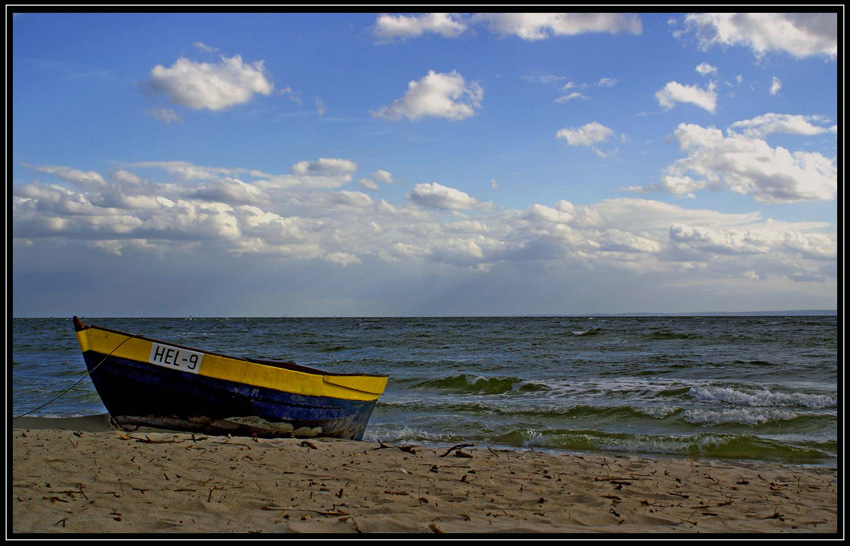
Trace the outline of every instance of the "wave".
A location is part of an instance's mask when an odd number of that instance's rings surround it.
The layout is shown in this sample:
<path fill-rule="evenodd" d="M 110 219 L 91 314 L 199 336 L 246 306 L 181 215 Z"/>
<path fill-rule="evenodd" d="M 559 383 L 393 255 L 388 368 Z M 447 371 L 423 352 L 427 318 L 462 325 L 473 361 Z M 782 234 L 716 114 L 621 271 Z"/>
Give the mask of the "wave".
<path fill-rule="evenodd" d="M 572 331 L 573 335 L 578 337 L 591 336 L 596 336 L 602 333 L 602 328 L 591 328 L 587 330 L 578 330 Z"/>
<path fill-rule="evenodd" d="M 687 408 L 676 405 L 644 405 L 597 406 L 584 404 L 564 405 L 552 403 L 523 404 L 480 401 L 448 401 L 442 403 L 432 400 L 378 401 L 379 412 L 396 417 L 410 413 L 430 413 L 434 415 L 453 415 L 483 419 L 482 429 L 492 425 L 494 417 L 538 424 L 562 424 L 569 422 L 574 426 L 599 426 L 604 424 L 620 428 L 625 426 L 641 429 L 649 428 L 683 432 L 712 429 L 744 431 L 750 430 L 786 432 L 834 428 L 836 413 L 800 413 L 783 409 L 737 408 L 716 410 Z"/>
<path fill-rule="evenodd" d="M 644 335 L 643 337 L 650 340 L 692 340 L 701 338 L 702 336 L 698 334 L 691 334 L 687 333 L 664 330 L 649 333 Z"/>
<path fill-rule="evenodd" d="M 549 430 L 517 429 L 493 439 L 498 442 L 513 447 L 535 447 L 592 452 L 598 451 L 655 454 L 740 460 L 768 460 L 796 464 L 819 464 L 834 458 L 837 452 L 837 441 L 821 441 L 793 442 L 751 435 L 711 434 L 713 433 L 682 436 L 670 436 L 604 432 L 596 430 Z"/>
<path fill-rule="evenodd" d="M 567 429 L 543 429 L 519 425 L 512 429 L 497 434 L 461 432 L 438 433 L 433 430 L 387 424 L 378 424 L 367 428 L 366 439 L 372 441 L 378 439 L 395 443 L 447 444 L 462 441 L 492 446 L 497 445 L 515 448 L 538 448 L 574 452 L 626 453 L 632 455 L 650 455 L 700 457 L 715 459 L 771 461 L 789 464 L 831 464 L 837 455 L 837 440 L 808 441 L 788 440 L 750 434 L 743 435 L 712 433 L 702 433 L 687 435 L 669 435 L 622 433 L 588 429 L 573 430 Z"/>
<path fill-rule="evenodd" d="M 756 391 L 744 391 L 732 387 L 702 386 L 695 386 L 690 389 L 689 395 L 697 401 L 713 403 L 717 402 L 741 406 L 766 407 L 803 407 L 811 409 L 820 409 L 836 407 L 837 403 L 835 394 L 821 394 L 793 392 L 789 393 L 781 392 L 774 392 L 766 388 Z"/>
<path fill-rule="evenodd" d="M 450 391 L 458 393 L 496 395 L 514 391 L 525 392 L 548 390 L 546 386 L 539 383 L 516 377 L 488 377 L 469 374 L 461 374 L 459 375 L 446 377 L 419 382 L 413 385 L 413 389 L 433 389 Z"/>

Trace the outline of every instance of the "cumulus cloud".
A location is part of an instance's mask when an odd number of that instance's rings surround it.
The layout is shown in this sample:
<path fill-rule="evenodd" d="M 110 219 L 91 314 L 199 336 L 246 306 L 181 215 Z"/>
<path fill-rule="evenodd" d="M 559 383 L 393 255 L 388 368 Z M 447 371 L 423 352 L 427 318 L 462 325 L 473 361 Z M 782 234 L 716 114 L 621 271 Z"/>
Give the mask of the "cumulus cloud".
<path fill-rule="evenodd" d="M 392 174 L 388 171 L 381 169 L 379 169 L 371 174 L 371 178 L 364 178 L 359 181 L 360 186 L 369 190 L 378 190 L 381 183 L 386 184 L 392 184 L 396 182 Z"/>
<path fill-rule="evenodd" d="M 719 129 L 691 124 L 680 124 L 675 132 L 680 148 L 688 156 L 678 160 L 666 169 L 663 179 L 670 178 L 677 181 L 686 190 L 709 188 L 751 195 L 758 201 L 772 203 L 784 203 L 808 200 L 835 200 L 837 189 L 837 170 L 835 162 L 817 153 L 798 151 L 793 153 L 782 147 L 772 148 L 763 140 L 746 135 L 730 132 L 726 137 Z"/>
<path fill-rule="evenodd" d="M 758 56 L 777 51 L 784 52 L 798 58 L 813 56 L 823 56 L 834 59 L 837 55 L 838 16 L 834 13 L 698 13 L 686 15 L 684 30 L 677 31 L 675 35 L 679 37 L 695 37 L 701 49 L 707 50 L 715 46 L 740 46 L 749 47 Z"/>
<path fill-rule="evenodd" d="M 592 146 L 595 144 L 609 140 L 614 134 L 613 130 L 597 122 L 592 122 L 578 128 L 563 128 L 556 133 L 556 138 L 560 138 L 566 140 L 567 144 L 571 146 Z"/>
<path fill-rule="evenodd" d="M 613 130 L 597 122 L 592 122 L 577 128 L 564 128 L 559 130 L 556 134 L 556 138 L 565 140 L 568 146 L 584 146 L 591 147 L 595 153 L 601 157 L 608 157 L 612 152 L 605 153 L 595 145 L 607 141 L 616 136 Z"/>
<path fill-rule="evenodd" d="M 703 62 L 698 65 L 695 70 L 702 75 L 713 74 L 717 74 L 717 68 L 707 62 Z"/>
<path fill-rule="evenodd" d="M 202 42 L 198 41 L 193 43 L 193 46 L 203 51 L 211 53 L 219 52 L 219 48 L 211 46 L 208 45 Z"/>
<path fill-rule="evenodd" d="M 193 191 L 189 192 L 189 196 L 200 200 L 218 202 L 231 203 L 261 203 L 269 199 L 268 195 L 255 186 L 234 178 L 223 178 L 223 179 L 210 182 L 199 187 Z"/>
<path fill-rule="evenodd" d="M 106 187 L 108 183 L 103 176 L 95 171 L 84 171 L 64 166 L 38 166 L 34 169 L 44 173 L 55 175 L 64 181 L 69 182 L 83 188 L 95 190 Z"/>
<path fill-rule="evenodd" d="M 219 63 L 201 63 L 180 57 L 169 69 L 159 64 L 151 70 L 148 84 L 151 90 L 168 94 L 172 103 L 195 109 L 223 110 L 249 101 L 257 94 L 270 95 L 274 87 L 263 61 L 252 63 L 243 63 L 241 56 L 235 55 L 231 57 L 222 56 Z"/>
<path fill-rule="evenodd" d="M 575 99 L 580 99 L 589 100 L 588 97 L 579 92 L 576 91 L 558 98 L 553 101 L 560 104 L 568 102 Z"/>
<path fill-rule="evenodd" d="M 410 38 L 420 37 L 428 33 L 437 34 L 445 38 L 454 38 L 460 35 L 467 29 L 467 25 L 457 15 L 442 13 L 431 13 L 417 16 L 394 15 L 382 14 L 377 19 L 373 31 L 375 36 L 383 40 L 392 40 L 396 39 L 403 40 Z"/>
<path fill-rule="evenodd" d="M 466 16 L 458 14 L 433 13 L 416 16 L 396 15 L 379 15 L 373 30 L 374 35 L 381 40 L 404 40 L 423 36 L 427 34 L 436 34 L 446 38 L 456 38 L 475 25 L 483 25 L 492 33 L 502 37 L 507 36 L 515 36 L 527 41 L 534 41 L 563 36 L 571 36 L 588 33 L 608 33 L 613 34 L 624 32 L 638 35 L 642 33 L 642 23 L 640 17 L 634 14 L 596 13 L 483 13 Z"/>
<path fill-rule="evenodd" d="M 763 138 L 772 133 L 781 133 L 803 135 L 816 135 L 830 132 L 837 133 L 837 125 L 828 126 L 816 125 L 811 122 L 822 123 L 828 122 L 827 118 L 817 115 L 799 115 L 772 113 L 767 113 L 751 119 L 739 121 L 729 125 L 732 130 L 741 130 L 748 136 Z"/>
<path fill-rule="evenodd" d="M 667 109 L 673 108 L 675 104 L 681 102 L 694 104 L 712 113 L 716 110 L 717 95 L 715 82 L 711 82 L 704 90 L 695 85 L 691 86 L 681 84 L 675 81 L 671 81 L 666 84 L 664 88 L 656 92 L 655 96 L 661 106 Z"/>
<path fill-rule="evenodd" d="M 416 185 L 408 196 L 409 199 L 418 205 L 425 207 L 435 208 L 449 210 L 460 210 L 471 209 L 480 206 L 481 202 L 462 191 L 452 188 L 444 186 L 435 182 L 433 183 L 421 183 Z"/>
<path fill-rule="evenodd" d="M 357 170 L 357 164 L 353 161 L 345 159 L 335 158 L 319 158 L 318 160 L 312 161 L 302 161 L 294 164 L 291 170 L 293 174 L 300 175 L 339 176 L 346 176 L 350 175 Z"/>
<path fill-rule="evenodd" d="M 405 117 L 412 121 L 427 117 L 434 117 L 457 121 L 474 116 L 483 98 L 483 90 L 477 82 L 466 83 L 463 77 L 456 70 L 449 73 L 438 73 L 432 70 L 419 81 L 409 81 L 407 93 L 401 98 L 394 100 L 392 104 L 371 112 L 373 116 L 394 120 L 398 120 Z"/>
<path fill-rule="evenodd" d="M 776 95 L 780 91 L 782 87 L 782 83 L 780 79 L 774 76 L 771 81 L 770 94 L 772 95 Z"/>
<path fill-rule="evenodd" d="M 183 124 L 183 120 L 174 110 L 165 108 L 152 108 L 144 112 L 146 113 L 158 121 L 168 124 L 173 123 Z"/>
<path fill-rule="evenodd" d="M 640 18 L 633 14 L 597 13 L 489 13 L 474 15 L 471 21 L 475 23 L 486 23 L 490 31 L 501 36 L 516 36 L 527 41 L 534 41 L 561 36 L 571 36 L 587 33 L 600 33 L 604 32 L 614 34 L 621 32 L 636 34 L 642 34 L 642 23 Z"/>
<path fill-rule="evenodd" d="M 246 167 L 193 167 L 187 162 L 148 162 L 123 166 L 107 177 L 95 171 L 62 166 L 32 166 L 34 176 L 56 178 L 56 184 L 37 181 L 13 185 L 12 214 L 14 240 L 39 245 L 46 240 L 89 246 L 101 252 L 190 256 L 202 247 L 204 256 L 261 255 L 283 260 L 312 260 L 356 267 L 385 263 L 421 265 L 426 262 L 483 273 L 514 265 L 592 272 L 618 271 L 650 278 L 682 271 L 699 271 L 702 278 L 788 279 L 792 282 L 832 282 L 838 250 L 834 224 L 810 222 L 778 222 L 763 218 L 759 212 L 733 214 L 688 208 L 646 199 L 612 199 L 580 206 L 563 199 L 553 203 L 534 203 L 520 210 L 490 206 L 461 190 L 436 183 L 416 184 L 404 202 L 392 204 L 361 192 L 310 184 L 310 179 L 326 177 L 351 178 L 356 172 L 356 162 L 334 157 L 296 163 L 285 178 L 293 184 L 285 189 L 272 184 L 275 177 Z M 687 172 L 675 176 L 728 189 L 748 176 L 758 178 L 747 154 L 754 154 L 753 163 L 762 163 L 766 154 L 780 152 L 750 141 L 751 151 L 736 139 L 755 140 L 745 135 L 715 135 L 711 129 L 682 125 L 677 135 L 689 162 L 676 166 Z M 383 185 L 397 180 L 386 170 L 375 170 L 368 178 Z M 753 190 L 773 196 L 802 189 L 790 184 L 782 189 L 760 187 Z M 139 169 L 158 170 L 155 183 L 140 174 Z M 716 180 L 701 170 L 714 168 Z M 746 162 L 733 168 L 734 161 Z"/>

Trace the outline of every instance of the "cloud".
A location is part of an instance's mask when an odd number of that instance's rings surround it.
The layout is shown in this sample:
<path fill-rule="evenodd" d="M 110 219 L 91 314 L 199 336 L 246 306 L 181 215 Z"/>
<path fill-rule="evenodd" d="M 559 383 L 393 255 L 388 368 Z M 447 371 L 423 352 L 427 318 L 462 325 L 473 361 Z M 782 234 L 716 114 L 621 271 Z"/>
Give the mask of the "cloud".
<path fill-rule="evenodd" d="M 748 136 L 762 138 L 773 133 L 782 133 L 812 136 L 829 132 L 837 133 L 837 126 L 833 125 L 829 127 L 814 124 L 810 122 L 827 122 L 827 118 L 817 115 L 797 115 L 773 113 L 767 113 L 751 119 L 739 121 L 731 124 L 730 129 L 741 130 Z"/>
<path fill-rule="evenodd" d="M 299 92 L 294 91 L 291 86 L 287 86 L 278 90 L 278 94 L 286 97 L 300 106 L 302 104 L 302 100 Z"/>
<path fill-rule="evenodd" d="M 199 42 L 194 42 L 192 45 L 197 48 L 203 51 L 211 53 L 219 52 L 219 48 L 207 45 L 202 42 L 198 41 Z"/>
<path fill-rule="evenodd" d="M 750 195 L 758 201 L 768 203 L 787 203 L 811 200 L 835 200 L 837 189 L 837 169 L 834 161 L 816 153 L 798 151 L 793 153 L 782 147 L 772 148 L 763 140 L 746 135 L 731 132 L 726 136 L 718 129 L 683 123 L 678 126 L 675 135 L 681 149 L 688 156 L 678 160 L 666 169 L 662 179 L 662 185 L 681 188 L 676 193 L 707 188 Z"/>
<path fill-rule="evenodd" d="M 143 263 L 179 257 L 181 263 L 201 258 L 230 264 L 236 256 L 242 269 L 266 270 L 255 261 L 271 256 L 280 267 L 294 267 L 295 262 L 332 263 L 354 268 L 361 273 L 392 267 L 401 276 L 437 266 L 442 274 L 457 270 L 479 273 L 475 282 L 490 282 L 508 271 L 524 272 L 521 278 L 551 272 L 585 272 L 590 279 L 611 274 L 613 279 L 645 279 L 655 285 L 663 279 L 681 282 L 699 281 L 716 288 L 718 279 L 746 279 L 747 283 L 782 278 L 787 291 L 797 282 L 834 283 L 838 248 L 834 224 L 811 222 L 780 222 L 763 218 L 758 211 L 734 214 L 689 208 L 647 199 L 611 199 L 580 206 L 561 199 L 555 203 L 534 203 L 520 210 L 491 206 L 458 189 L 436 184 L 417 184 L 401 204 L 375 200 L 364 193 L 318 184 L 314 179 L 350 179 L 356 172 L 356 162 L 335 157 L 298 162 L 285 177 L 290 185 L 274 185 L 275 177 L 250 168 L 193 166 L 188 162 L 147 162 L 124 166 L 107 177 L 97 172 L 63 166 L 34 166 L 33 174 L 58 178 L 57 184 L 15 182 L 11 199 L 14 243 L 46 250 L 65 245 L 78 253 L 94 251 L 136 257 Z M 709 159 L 698 152 L 725 145 L 736 149 L 736 157 L 746 150 L 735 138 L 750 139 L 744 135 L 707 135 L 683 125 L 677 135 L 692 161 Z M 694 181 L 729 188 L 723 176 L 740 180 L 749 171 L 731 169 L 714 182 L 691 163 L 686 175 Z M 159 169 L 168 179 L 154 184 L 136 169 Z M 397 180 L 389 171 L 375 170 L 369 178 L 382 184 Z"/>
<path fill-rule="evenodd" d="M 613 130 L 597 122 L 592 122 L 578 128 L 564 128 L 559 130 L 556 134 L 556 138 L 560 139 L 564 139 L 569 146 L 586 146 L 590 147 L 601 157 L 607 157 L 607 154 L 599 150 L 595 145 L 599 143 L 605 142 L 612 138 L 615 134 Z"/>
<path fill-rule="evenodd" d="M 320 97 L 316 96 L 315 98 L 314 96 L 314 103 L 316 107 L 317 113 L 320 116 L 324 116 L 327 111 L 325 105 L 323 101 Z"/>
<path fill-rule="evenodd" d="M 384 40 L 392 40 L 396 39 L 403 40 L 410 38 L 420 37 L 428 33 L 437 34 L 445 38 L 454 38 L 466 31 L 467 25 L 461 21 L 457 15 L 442 13 L 431 13 L 418 16 L 392 15 L 380 15 L 377 19 L 373 31 L 375 36 Z"/>
<path fill-rule="evenodd" d="M 151 90 L 168 94 L 172 103 L 195 109 L 223 110 L 249 101 L 257 94 L 270 95 L 274 87 L 262 61 L 246 64 L 238 54 L 231 57 L 222 56 L 220 62 L 216 64 L 195 62 L 185 58 L 179 58 L 169 69 L 159 64 L 151 70 L 148 84 Z"/>
<path fill-rule="evenodd" d="M 674 33 L 678 37 L 694 35 L 702 51 L 717 46 L 738 46 L 749 47 L 756 55 L 760 57 L 770 52 L 779 51 L 787 53 L 797 58 L 803 58 L 811 56 L 823 56 L 835 59 L 837 55 L 838 17 L 835 13 L 699 13 L 687 15 L 685 19 L 685 29 Z"/>
<path fill-rule="evenodd" d="M 335 158 L 320 158 L 315 161 L 302 161 L 293 165 L 291 172 L 297 175 L 342 176 L 349 176 L 357 170 L 357 164 L 353 161 L 345 159 Z"/>
<path fill-rule="evenodd" d="M 65 181 L 76 185 L 82 188 L 95 190 L 109 185 L 102 175 L 94 171 L 84 171 L 63 166 L 36 166 L 35 170 L 41 172 L 54 175 Z"/>
<path fill-rule="evenodd" d="M 681 84 L 675 81 L 671 81 L 666 84 L 664 88 L 656 92 L 655 96 L 658 101 L 660 106 L 669 109 L 673 108 L 677 102 L 692 103 L 712 113 L 716 110 L 717 95 L 714 82 L 711 82 L 706 89 L 701 89 L 696 86 L 690 86 Z"/>
<path fill-rule="evenodd" d="M 718 72 L 717 68 L 706 62 L 703 62 L 697 66 L 695 70 L 704 76 L 708 74 L 715 74 Z"/>
<path fill-rule="evenodd" d="M 150 161 L 148 162 L 139 162 L 127 164 L 128 168 L 151 168 L 164 170 L 169 174 L 178 176 L 181 180 L 203 180 L 216 179 L 222 176 L 235 176 L 247 173 L 252 173 L 255 175 L 262 175 L 258 171 L 242 168 L 228 168 L 201 166 L 185 161 Z"/>
<path fill-rule="evenodd" d="M 373 116 L 394 120 L 398 120 L 405 117 L 412 121 L 427 117 L 434 117 L 457 121 L 474 116 L 483 96 L 483 90 L 475 81 L 467 85 L 464 79 L 458 72 L 439 73 L 432 70 L 419 81 L 410 81 L 404 97 L 397 99 L 390 105 L 371 112 Z"/>
<path fill-rule="evenodd" d="M 412 191 L 407 197 L 416 204 L 425 207 L 442 209 L 447 210 L 462 210 L 475 208 L 481 205 L 480 201 L 459 190 L 441 185 L 435 182 L 430 184 L 426 183 L 417 184 Z"/>
<path fill-rule="evenodd" d="M 206 201 L 221 202 L 231 204 L 254 203 L 262 203 L 269 200 L 269 196 L 257 187 L 234 178 L 225 178 L 202 185 L 188 194 L 190 197 Z"/>
<path fill-rule="evenodd" d="M 152 108 L 144 112 L 146 113 L 158 121 L 168 124 L 173 123 L 183 124 L 183 120 L 174 110 L 165 108 Z"/>
<path fill-rule="evenodd" d="M 777 95 L 780 90 L 782 86 L 782 83 L 780 79 L 774 76 L 771 81 L 770 94 L 773 95 Z"/>
<path fill-rule="evenodd" d="M 598 33 L 605 32 L 613 34 L 621 32 L 626 32 L 638 35 L 642 33 L 641 19 L 635 14 L 596 13 L 487 13 L 472 15 L 471 22 L 476 23 L 486 23 L 490 32 L 502 36 L 512 35 L 527 41 L 534 41 L 561 36 L 572 36 L 587 33 Z"/>
<path fill-rule="evenodd" d="M 579 92 L 573 92 L 569 94 L 555 99 L 554 103 L 566 103 L 572 100 L 576 99 L 580 99 L 589 100 L 588 97 Z"/>
<path fill-rule="evenodd" d="M 371 179 L 366 178 L 360 179 L 359 184 L 364 188 L 370 190 L 379 190 L 379 183 L 388 184 L 394 184 L 396 181 L 391 173 L 383 169 L 379 169 L 371 174 Z"/>

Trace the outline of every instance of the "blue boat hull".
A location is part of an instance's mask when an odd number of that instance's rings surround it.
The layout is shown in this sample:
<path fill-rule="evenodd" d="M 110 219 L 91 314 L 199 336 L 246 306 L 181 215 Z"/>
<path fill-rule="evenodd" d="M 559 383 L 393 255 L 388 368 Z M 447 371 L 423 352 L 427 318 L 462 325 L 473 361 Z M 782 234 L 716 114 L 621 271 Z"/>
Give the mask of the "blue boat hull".
<path fill-rule="evenodd" d="M 124 429 L 147 426 L 211 434 L 256 435 L 260 437 L 331 437 L 361 440 L 376 402 L 300 395 L 177 371 L 87 350 L 83 354 L 94 385 L 112 418 Z"/>

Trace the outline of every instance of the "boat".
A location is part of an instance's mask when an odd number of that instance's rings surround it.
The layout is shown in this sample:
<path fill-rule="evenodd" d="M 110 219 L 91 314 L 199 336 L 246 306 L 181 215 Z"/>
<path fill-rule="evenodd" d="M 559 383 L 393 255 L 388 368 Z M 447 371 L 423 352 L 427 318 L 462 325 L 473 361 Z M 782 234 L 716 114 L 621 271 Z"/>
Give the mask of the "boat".
<path fill-rule="evenodd" d="M 90 377 L 113 421 L 123 430 L 138 430 L 144 427 L 220 435 L 271 437 L 325 437 L 361 440 L 372 412 L 389 379 L 383 375 L 330 373 L 290 362 L 235 357 L 149 338 L 95 325 L 87 325 L 74 315 L 74 327 Z"/>

